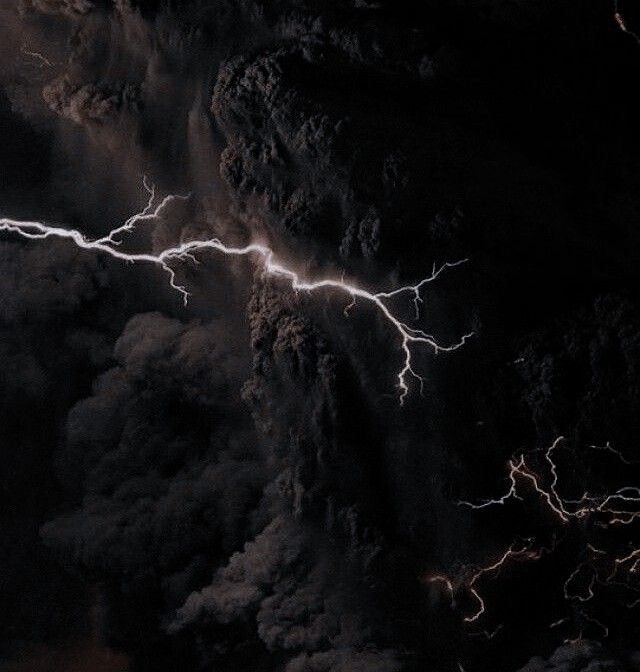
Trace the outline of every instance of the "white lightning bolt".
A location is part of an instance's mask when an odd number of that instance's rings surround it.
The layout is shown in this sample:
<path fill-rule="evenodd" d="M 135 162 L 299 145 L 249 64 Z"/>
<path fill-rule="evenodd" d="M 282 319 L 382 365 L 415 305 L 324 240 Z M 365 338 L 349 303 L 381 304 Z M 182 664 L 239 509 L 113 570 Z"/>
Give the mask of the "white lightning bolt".
<path fill-rule="evenodd" d="M 164 249 L 157 253 L 144 252 L 140 253 L 128 252 L 119 249 L 123 241 L 117 237 L 134 229 L 137 224 L 159 218 L 166 206 L 175 201 L 189 198 L 189 196 L 168 195 L 155 206 L 155 189 L 145 178 L 143 185 L 149 197 L 144 209 L 127 219 L 124 224 L 112 230 L 104 237 L 91 240 L 80 231 L 51 225 L 40 221 L 18 220 L 5 217 L 0 217 L 0 231 L 10 232 L 31 240 L 37 240 L 55 237 L 69 240 L 79 248 L 105 254 L 125 262 L 144 262 L 158 266 L 169 275 L 169 285 L 181 295 L 186 306 L 190 294 L 187 289 L 176 282 L 176 273 L 170 264 L 188 260 L 196 262 L 195 252 L 214 251 L 229 256 L 245 256 L 256 257 L 261 261 L 265 274 L 286 280 L 295 291 L 312 292 L 327 289 L 335 289 L 350 296 L 352 305 L 359 298 L 373 304 L 399 335 L 404 358 L 403 364 L 397 376 L 401 405 L 409 391 L 407 379 L 411 376 L 420 382 L 421 388 L 424 380 L 413 368 L 411 346 L 415 344 L 427 345 L 436 353 L 455 351 L 463 345 L 473 332 L 464 335 L 455 343 L 448 345 L 440 345 L 433 336 L 420 329 L 413 328 L 394 314 L 385 301 L 403 294 L 412 295 L 416 310 L 422 300 L 420 292 L 429 283 L 436 279 L 444 270 L 465 263 L 466 259 L 434 266 L 430 275 L 415 284 L 402 286 L 387 292 L 371 292 L 346 281 L 329 278 L 312 281 L 305 280 L 300 275 L 277 260 L 272 249 L 262 244 L 254 243 L 242 246 L 230 246 L 215 238 L 190 240 Z"/>

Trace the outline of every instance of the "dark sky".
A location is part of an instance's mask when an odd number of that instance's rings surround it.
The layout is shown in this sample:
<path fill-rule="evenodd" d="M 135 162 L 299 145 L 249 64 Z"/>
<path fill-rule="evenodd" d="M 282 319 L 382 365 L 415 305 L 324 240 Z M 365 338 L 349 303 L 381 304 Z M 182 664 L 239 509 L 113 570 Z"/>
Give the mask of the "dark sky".
<path fill-rule="evenodd" d="M 640 465 L 639 141 L 640 11 L 632 3 L 525 0 L 352 0 L 185 0 L 0 0 L 0 670 L 10 672 L 236 671 L 277 672 L 640 671 L 638 645 Z M 161 198 L 178 194 L 157 216 L 140 223 L 117 250 L 154 252 L 194 239 L 269 246 L 278 261 L 307 279 L 332 278 L 375 292 L 418 282 L 441 263 L 468 259 L 423 288 L 418 320 L 410 293 L 387 300 L 395 317 L 447 344 L 474 333 L 457 351 L 437 354 L 424 344 L 411 346 L 412 375 L 402 405 L 397 376 L 404 360 L 397 330 L 372 303 L 332 290 L 294 292 L 288 279 L 269 274 L 256 255 L 236 259 L 210 251 L 175 263 L 177 281 L 192 293 L 187 306 L 153 264 L 128 264 L 59 239 L 27 240 L 9 221 L 35 220 L 100 238 L 145 206 L 144 177 Z M 494 506 L 473 507 L 510 492 L 515 495 Z"/>

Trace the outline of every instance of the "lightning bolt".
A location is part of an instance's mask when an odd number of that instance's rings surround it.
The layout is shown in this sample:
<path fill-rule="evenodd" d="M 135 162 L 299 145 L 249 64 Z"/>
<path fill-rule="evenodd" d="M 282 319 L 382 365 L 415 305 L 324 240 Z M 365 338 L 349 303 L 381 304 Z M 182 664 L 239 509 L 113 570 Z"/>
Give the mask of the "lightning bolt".
<path fill-rule="evenodd" d="M 612 447 L 608 441 L 604 446 L 590 445 L 589 448 L 596 451 L 602 451 L 611 453 L 617 457 L 622 463 L 629 466 L 631 465 L 640 464 L 640 460 L 630 460 L 624 456 L 622 452 Z"/>
<path fill-rule="evenodd" d="M 619 0 L 614 0 L 614 18 L 620 30 L 626 34 L 630 35 L 639 45 L 640 43 L 640 36 L 628 28 L 625 19 L 620 10 Z"/>
<path fill-rule="evenodd" d="M 601 514 L 600 527 L 630 524 L 640 517 L 640 488 L 636 486 L 624 486 L 611 493 L 596 495 L 585 492 L 579 500 L 564 499 L 557 491 L 558 479 L 557 466 L 553 458 L 553 453 L 565 439 L 559 436 L 544 452 L 544 458 L 549 467 L 551 478 L 549 485 L 545 486 L 540 475 L 528 465 L 524 454 L 508 461 L 508 477 L 509 487 L 505 494 L 497 498 L 484 500 L 477 503 L 461 500 L 457 504 L 477 510 L 497 505 L 503 505 L 511 499 L 523 499 L 518 493 L 518 479 L 527 481 L 546 504 L 551 512 L 566 524 L 572 519 L 582 519 L 595 514 Z M 607 443 L 605 446 L 590 446 L 591 449 L 610 452 L 617 456 L 624 464 L 631 465 L 635 463 L 629 460 Z"/>
<path fill-rule="evenodd" d="M 467 623 L 472 623 L 478 620 L 486 611 L 486 606 L 484 600 L 476 587 L 476 583 L 486 574 L 500 571 L 509 561 L 514 559 L 521 560 L 533 560 L 538 559 L 541 555 L 542 551 L 535 551 L 531 550 L 531 540 L 527 540 L 527 543 L 524 548 L 518 549 L 515 544 L 509 547 L 496 561 L 489 565 L 478 569 L 473 574 L 468 584 L 468 588 L 477 602 L 477 610 L 472 614 L 465 617 L 464 620 Z"/>
<path fill-rule="evenodd" d="M 484 566 L 478 567 L 466 567 L 455 580 L 445 575 L 441 574 L 426 577 L 424 582 L 442 585 L 450 596 L 452 609 L 456 607 L 455 595 L 461 590 L 467 591 L 475 604 L 475 611 L 463 617 L 465 623 L 472 624 L 478 621 L 486 611 L 486 602 L 481 593 L 478 585 L 481 579 L 487 575 L 497 576 L 503 568 L 513 561 L 532 561 L 540 559 L 544 553 L 548 553 L 551 549 L 545 548 L 533 549 L 533 539 L 526 539 L 521 542 L 515 542 L 508 548 L 495 560 Z M 502 627 L 500 624 L 493 633 L 486 631 L 481 632 L 489 639 L 493 638 Z"/>
<path fill-rule="evenodd" d="M 128 252 L 121 249 L 124 235 L 135 229 L 138 224 L 159 219 L 168 205 L 178 200 L 186 200 L 191 196 L 167 195 L 156 205 L 156 188 L 145 179 L 142 183 L 149 197 L 144 208 L 103 237 L 91 240 L 78 230 L 51 225 L 41 221 L 19 220 L 4 217 L 0 218 L 0 231 L 16 234 L 30 240 L 57 238 L 68 240 L 79 248 L 107 255 L 121 261 L 131 263 L 147 263 L 157 266 L 168 275 L 170 287 L 181 295 L 184 305 L 187 305 L 190 294 L 186 287 L 178 282 L 174 265 L 179 262 L 191 261 L 197 264 L 196 253 L 216 252 L 226 256 L 255 258 L 261 263 L 264 274 L 286 281 L 294 291 L 311 293 L 326 290 L 336 290 L 349 296 L 351 301 L 346 311 L 360 299 L 372 304 L 398 335 L 404 359 L 396 378 L 401 405 L 409 391 L 408 379 L 413 378 L 419 382 L 421 390 L 425 379 L 412 367 L 412 345 L 428 346 L 434 353 L 455 351 L 463 345 L 474 333 L 466 333 L 457 342 L 447 345 L 440 345 L 432 335 L 420 329 L 412 327 L 395 314 L 390 306 L 391 300 L 406 295 L 412 298 L 417 314 L 422 301 L 421 292 L 445 270 L 466 263 L 466 259 L 442 264 L 438 267 L 434 264 L 431 274 L 415 284 L 405 285 L 386 292 L 372 292 L 342 279 L 326 278 L 311 281 L 304 278 L 276 258 L 272 249 L 265 245 L 256 242 L 241 246 L 227 245 L 216 237 L 190 240 L 164 249 L 157 253 L 145 252 Z"/>
<path fill-rule="evenodd" d="M 510 500 L 524 500 L 523 485 L 537 496 L 559 525 L 579 524 L 582 533 L 591 529 L 582 522 L 595 518 L 595 526 L 605 530 L 617 526 L 627 526 L 640 520 L 640 487 L 629 485 L 601 494 L 592 494 L 587 491 L 578 499 L 565 498 L 560 492 L 558 467 L 554 454 L 566 440 L 559 436 L 549 447 L 519 454 L 508 461 L 507 486 L 503 495 L 475 502 L 460 500 L 458 505 L 477 510 L 506 505 Z M 586 542 L 584 557 L 564 581 L 563 592 L 565 600 L 575 606 L 588 604 L 595 597 L 597 587 L 617 586 L 629 591 L 636 596 L 640 595 L 637 579 L 640 572 L 640 549 L 630 542 L 624 554 L 606 551 Z M 474 612 L 464 617 L 465 623 L 475 623 L 486 612 L 486 605 L 477 585 L 484 576 L 498 573 L 508 563 L 521 560 L 538 560 L 544 553 L 551 552 L 556 548 L 534 550 L 533 545 L 534 540 L 528 539 L 524 545 L 513 544 L 494 561 L 478 569 L 464 567 L 454 579 L 442 574 L 428 578 L 427 582 L 443 586 L 451 597 L 451 607 L 456 608 L 455 595 L 462 589 L 471 595 L 477 606 Z M 627 457 L 608 442 L 603 446 L 590 445 L 590 449 L 614 455 L 623 465 L 632 466 L 640 463 Z M 607 636 L 607 626 L 580 608 L 577 612 L 583 622 L 595 625 Z M 542 459 L 536 470 L 533 465 L 531 455 L 542 453 Z M 640 596 L 625 605 L 630 609 L 640 605 Z M 570 619 L 563 618 L 552 623 L 550 627 L 555 628 Z M 565 641 L 577 641 L 582 638 L 582 627 L 577 639 Z"/>

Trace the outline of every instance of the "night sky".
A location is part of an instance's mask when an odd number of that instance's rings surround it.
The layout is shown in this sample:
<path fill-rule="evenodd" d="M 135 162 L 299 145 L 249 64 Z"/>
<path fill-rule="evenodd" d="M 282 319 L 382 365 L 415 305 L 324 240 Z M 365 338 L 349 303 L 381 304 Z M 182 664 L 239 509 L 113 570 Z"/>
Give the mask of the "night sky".
<path fill-rule="evenodd" d="M 281 0 L 0 0 L 0 672 L 640 672 L 640 95 L 640 6 L 628 0 Z"/>

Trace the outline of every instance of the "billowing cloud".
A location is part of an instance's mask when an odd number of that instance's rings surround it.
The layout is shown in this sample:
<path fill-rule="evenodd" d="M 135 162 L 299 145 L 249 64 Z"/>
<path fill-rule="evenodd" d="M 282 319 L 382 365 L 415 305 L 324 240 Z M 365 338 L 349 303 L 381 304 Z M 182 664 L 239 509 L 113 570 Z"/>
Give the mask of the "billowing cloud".
<path fill-rule="evenodd" d="M 560 647 L 547 659 L 536 657 L 532 658 L 519 672 L 612 672 L 631 672 L 640 669 L 640 654 L 623 655 L 619 657 L 613 654 L 597 642 L 586 640 L 581 640 Z"/>
<path fill-rule="evenodd" d="M 45 14 L 55 15 L 58 14 L 73 18 L 83 17 L 90 13 L 95 7 L 95 3 L 90 0 L 20 0 L 19 5 L 19 10 L 26 13 L 31 12 L 41 12 Z"/>
<path fill-rule="evenodd" d="M 64 77 L 44 88 L 43 95 L 45 101 L 53 111 L 79 124 L 89 123 L 102 124 L 117 121 L 117 116 L 124 113 L 135 114 L 142 105 L 140 92 L 138 88 L 130 84 L 101 85 L 89 84 L 77 86 L 72 85 L 68 78 Z"/>

